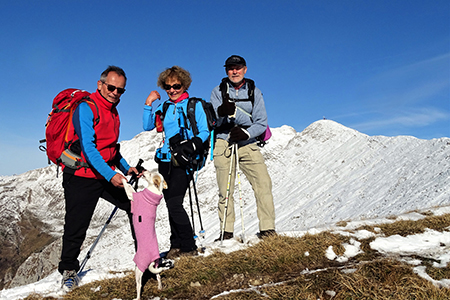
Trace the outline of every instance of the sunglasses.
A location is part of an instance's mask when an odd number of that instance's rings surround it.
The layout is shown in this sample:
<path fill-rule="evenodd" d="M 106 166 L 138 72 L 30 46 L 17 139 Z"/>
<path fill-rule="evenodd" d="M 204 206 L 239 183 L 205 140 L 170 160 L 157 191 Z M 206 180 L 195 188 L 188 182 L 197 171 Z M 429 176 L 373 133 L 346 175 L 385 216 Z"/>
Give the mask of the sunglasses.
<path fill-rule="evenodd" d="M 180 84 L 176 84 L 172 85 L 164 84 L 164 89 L 166 90 L 170 90 L 172 87 L 174 90 L 178 90 L 182 88 L 182 85 Z"/>
<path fill-rule="evenodd" d="M 119 94 L 123 94 L 126 90 L 125 88 L 120 88 L 113 85 L 107 84 L 106 82 L 102 82 L 107 86 L 108 91 L 113 92 L 117 89 L 117 93 Z"/>

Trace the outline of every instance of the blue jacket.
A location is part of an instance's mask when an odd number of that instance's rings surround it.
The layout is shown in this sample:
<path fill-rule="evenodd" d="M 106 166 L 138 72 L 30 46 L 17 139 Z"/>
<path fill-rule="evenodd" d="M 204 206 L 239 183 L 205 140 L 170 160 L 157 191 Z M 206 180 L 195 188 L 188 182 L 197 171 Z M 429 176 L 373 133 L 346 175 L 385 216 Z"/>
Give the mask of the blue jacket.
<path fill-rule="evenodd" d="M 267 115 L 263 98 L 262 93 L 257 87 L 255 87 L 254 96 L 255 97 L 253 107 L 251 101 L 238 101 L 234 103 L 241 109 L 236 109 L 236 113 L 235 118 L 223 117 L 218 116 L 217 109 L 222 103 L 222 96 L 218 85 L 212 90 L 210 101 L 213 106 L 217 116 L 217 124 L 218 130 L 216 129 L 217 138 L 225 140 L 228 140 L 229 130 L 220 130 L 220 126 L 227 123 L 234 124 L 241 126 L 247 130 L 250 135 L 249 139 L 244 141 L 240 141 L 239 144 L 241 146 L 256 142 L 256 138 L 266 130 L 267 126 Z M 237 90 L 228 82 L 230 100 L 237 99 L 248 99 L 248 87 L 247 83 Z"/>
<path fill-rule="evenodd" d="M 170 138 L 179 133 L 186 139 L 190 139 L 194 137 L 189 121 L 186 118 L 186 122 L 189 128 L 184 129 L 184 116 L 186 116 L 188 98 L 175 104 L 170 100 L 166 100 L 169 104 L 163 123 L 164 133 L 164 139 L 162 147 L 157 150 L 164 156 L 163 162 L 169 162 L 171 158 L 171 154 L 169 142 Z M 197 136 L 204 142 L 208 139 L 210 133 L 208 128 L 206 115 L 200 102 L 197 102 L 195 112 L 195 118 L 199 132 Z M 153 111 L 153 107 L 145 105 L 144 107 L 143 122 L 143 126 L 144 130 L 149 131 L 155 129 L 155 116 L 157 112 L 162 112 L 164 101 Z"/>

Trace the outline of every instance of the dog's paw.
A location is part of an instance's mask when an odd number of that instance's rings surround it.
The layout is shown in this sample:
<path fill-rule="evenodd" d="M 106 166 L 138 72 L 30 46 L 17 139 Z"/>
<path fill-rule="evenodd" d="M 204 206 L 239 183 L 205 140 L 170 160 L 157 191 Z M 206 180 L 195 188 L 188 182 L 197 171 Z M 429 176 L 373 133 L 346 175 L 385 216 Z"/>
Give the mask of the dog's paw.
<path fill-rule="evenodd" d="M 122 182 L 123 186 L 126 186 L 128 183 L 126 179 L 124 178 L 122 178 Z"/>
<path fill-rule="evenodd" d="M 124 179 L 122 179 L 124 189 L 129 200 L 133 201 L 133 193 L 137 193 L 136 192 L 132 186 Z"/>

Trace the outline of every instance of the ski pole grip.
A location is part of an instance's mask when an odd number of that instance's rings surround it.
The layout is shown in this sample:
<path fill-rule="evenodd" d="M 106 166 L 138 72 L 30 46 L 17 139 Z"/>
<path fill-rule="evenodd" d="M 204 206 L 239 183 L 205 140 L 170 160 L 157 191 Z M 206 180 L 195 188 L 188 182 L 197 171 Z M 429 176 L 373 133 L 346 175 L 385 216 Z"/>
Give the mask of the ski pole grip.
<path fill-rule="evenodd" d="M 129 182 L 131 184 L 133 184 L 136 180 L 137 182 L 137 175 L 143 171 L 144 170 L 144 166 L 143 168 L 142 164 L 144 161 L 143 159 L 139 159 L 138 164 L 137 163 L 136 168 L 138 172 L 138 174 L 133 173 Z"/>
<path fill-rule="evenodd" d="M 137 163 L 136 168 L 140 174 L 144 169 L 144 166 L 143 168 L 142 164 L 144 161 L 143 159 L 139 159 L 138 164 Z"/>

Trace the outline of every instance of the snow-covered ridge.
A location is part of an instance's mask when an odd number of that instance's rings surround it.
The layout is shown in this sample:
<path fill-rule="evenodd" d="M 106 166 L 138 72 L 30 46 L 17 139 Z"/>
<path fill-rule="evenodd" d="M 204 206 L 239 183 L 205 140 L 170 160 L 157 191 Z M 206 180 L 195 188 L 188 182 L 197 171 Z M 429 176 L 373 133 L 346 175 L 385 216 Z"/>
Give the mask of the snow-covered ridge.
<path fill-rule="evenodd" d="M 318 227 L 324 228 L 343 220 L 359 220 L 381 218 L 403 214 L 410 211 L 450 205 L 450 138 L 423 140 L 407 136 L 392 137 L 368 136 L 330 120 L 320 120 L 312 124 L 300 133 L 288 126 L 271 128 L 273 135 L 262 151 L 265 157 L 273 183 L 273 191 L 276 210 L 276 228 L 278 232 L 299 232 Z M 49 233 L 58 237 L 62 235 L 64 204 L 61 174 L 57 179 L 55 165 L 18 175 L 0 177 L 0 224 L 3 238 L 16 244 L 20 243 L 22 238 L 17 225 L 23 213 L 30 212 L 50 227 Z M 133 269 L 133 248 L 125 213 L 119 213 L 112 222 L 95 251 L 101 255 L 94 255 L 89 261 L 89 268 L 96 270 L 105 268 L 105 261 L 109 262 L 106 267 L 116 271 Z M 217 190 L 213 163 L 209 161 L 206 167 L 199 173 L 197 185 L 201 206 L 202 220 L 207 233 L 204 243 L 209 244 L 219 235 L 217 211 Z M 161 135 L 154 131 L 141 133 L 131 140 L 121 142 L 121 153 L 134 166 L 140 158 L 145 159 L 144 168 L 153 169 L 158 167 L 152 158 L 161 141 Z M 243 175 L 242 182 L 246 235 L 252 236 L 259 230 L 252 189 Z M 88 232 L 87 248 L 112 210 L 112 206 L 104 201 L 100 201 Z M 169 248 L 169 233 L 165 203 L 159 207 L 156 227 L 161 251 Z M 240 220 L 236 219 L 235 234 L 241 234 Z M 23 270 L 31 267 L 25 263 Z"/>

